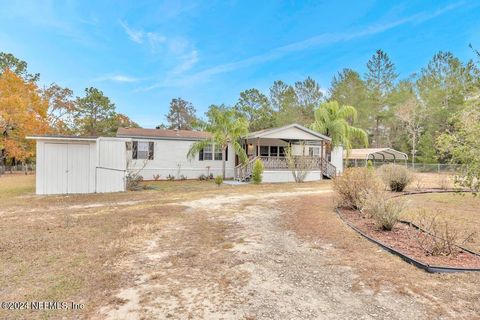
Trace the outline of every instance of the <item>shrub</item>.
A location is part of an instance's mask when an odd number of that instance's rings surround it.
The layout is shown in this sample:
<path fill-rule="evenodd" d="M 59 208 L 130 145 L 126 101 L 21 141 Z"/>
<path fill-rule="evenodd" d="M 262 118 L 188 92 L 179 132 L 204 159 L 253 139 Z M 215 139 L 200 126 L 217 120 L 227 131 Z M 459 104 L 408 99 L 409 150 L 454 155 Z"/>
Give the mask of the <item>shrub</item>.
<path fill-rule="evenodd" d="M 126 186 L 127 190 L 132 191 L 134 191 L 144 189 L 139 183 L 143 181 L 143 177 L 136 172 L 129 172 L 126 177 Z"/>
<path fill-rule="evenodd" d="M 170 181 L 174 181 L 175 180 L 175 176 L 172 175 L 170 174 L 165 178 Z"/>
<path fill-rule="evenodd" d="M 370 169 L 374 169 L 373 163 L 372 160 L 368 160 L 367 163 L 367 168 Z"/>
<path fill-rule="evenodd" d="M 378 192 L 370 191 L 365 196 L 364 204 L 364 208 L 369 216 L 371 216 L 375 221 L 377 226 L 383 230 L 388 231 L 392 230 L 395 225 L 399 220 L 402 214 L 405 209 L 406 205 L 405 201 L 398 199 L 389 199 L 388 193 L 387 195 L 385 191 Z"/>
<path fill-rule="evenodd" d="M 379 173 L 385 185 L 389 187 L 391 191 L 398 192 L 402 191 L 412 182 L 413 178 L 411 173 L 407 167 L 399 165 L 393 164 L 387 164 L 389 165 L 384 165 L 379 169 Z"/>
<path fill-rule="evenodd" d="M 213 178 L 214 180 L 214 176 L 213 173 L 211 173 L 208 175 L 208 179 L 212 180 Z"/>
<path fill-rule="evenodd" d="M 161 176 L 158 174 L 157 174 L 153 175 L 153 177 L 154 181 L 158 181 L 159 180 Z"/>
<path fill-rule="evenodd" d="M 181 181 L 187 180 L 187 177 L 186 176 L 182 174 L 181 176 L 180 174 L 179 180 L 183 180 Z"/>
<path fill-rule="evenodd" d="M 457 245 L 462 245 L 473 240 L 475 233 L 466 234 L 459 231 L 458 229 L 451 227 L 447 220 L 438 218 L 438 215 L 421 210 L 417 218 L 417 225 L 421 230 L 415 230 L 412 235 L 414 240 L 420 249 L 422 249 L 427 255 L 436 256 L 444 255 L 445 256 L 455 256 L 459 251 Z"/>
<path fill-rule="evenodd" d="M 263 177 L 264 167 L 263 162 L 259 159 L 257 159 L 254 164 L 252 172 L 252 180 L 254 184 L 260 184 L 262 181 Z"/>
<path fill-rule="evenodd" d="M 215 177 L 215 180 L 214 180 L 218 187 L 219 186 L 223 183 L 223 177 L 220 175 L 219 175 Z"/>
<path fill-rule="evenodd" d="M 365 197 L 368 192 L 380 192 L 382 188 L 381 182 L 376 175 L 374 171 L 366 168 L 348 168 L 343 172 L 342 176 L 338 176 L 333 180 L 334 184 L 334 189 L 339 197 L 339 205 L 345 207 L 362 210 Z"/>
<path fill-rule="evenodd" d="M 203 181 L 208 180 L 208 176 L 204 174 L 202 174 L 197 178 L 201 181 Z"/>

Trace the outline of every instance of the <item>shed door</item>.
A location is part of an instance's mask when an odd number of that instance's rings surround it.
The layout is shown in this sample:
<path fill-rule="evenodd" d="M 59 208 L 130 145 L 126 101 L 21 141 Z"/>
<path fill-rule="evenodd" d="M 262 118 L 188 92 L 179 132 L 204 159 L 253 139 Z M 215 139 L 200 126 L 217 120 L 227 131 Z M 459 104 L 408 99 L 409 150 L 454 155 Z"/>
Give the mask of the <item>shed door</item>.
<path fill-rule="evenodd" d="M 68 144 L 45 143 L 44 162 L 45 171 L 44 176 L 44 189 L 46 194 L 64 194 L 68 193 L 68 188 L 67 175 L 68 171 L 67 167 L 68 163 Z"/>
<path fill-rule="evenodd" d="M 45 143 L 45 177 L 44 181 L 46 194 L 89 193 L 90 161 L 90 146 L 87 144 L 73 144 L 51 143 Z"/>
<path fill-rule="evenodd" d="M 68 144 L 68 164 L 67 168 L 68 172 L 67 178 L 68 182 L 68 193 L 89 193 L 89 180 L 90 174 L 89 170 L 90 166 L 90 146 L 87 144 Z"/>

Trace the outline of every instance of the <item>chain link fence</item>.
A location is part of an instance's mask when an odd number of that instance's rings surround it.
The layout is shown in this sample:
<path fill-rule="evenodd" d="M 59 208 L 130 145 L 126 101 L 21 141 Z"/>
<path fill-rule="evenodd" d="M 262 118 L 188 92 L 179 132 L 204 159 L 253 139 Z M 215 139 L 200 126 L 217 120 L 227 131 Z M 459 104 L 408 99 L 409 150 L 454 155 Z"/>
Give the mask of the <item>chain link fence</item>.
<path fill-rule="evenodd" d="M 9 174 L 26 172 L 30 174 L 34 172 L 35 170 L 35 164 L 27 164 L 23 165 L 19 164 L 20 165 L 0 165 L 0 174 Z"/>
<path fill-rule="evenodd" d="M 401 161 L 397 161 L 396 164 L 401 165 L 405 165 L 410 169 L 417 172 L 432 172 L 441 173 L 446 172 L 455 173 L 461 171 L 461 165 L 457 164 L 443 164 L 435 163 L 437 164 L 414 163 Z M 366 161 L 360 160 L 356 162 L 351 160 L 350 160 L 345 164 L 349 167 L 364 167 L 368 164 Z M 392 163 L 394 162 L 372 161 L 373 167 L 379 167 L 385 164 Z"/>

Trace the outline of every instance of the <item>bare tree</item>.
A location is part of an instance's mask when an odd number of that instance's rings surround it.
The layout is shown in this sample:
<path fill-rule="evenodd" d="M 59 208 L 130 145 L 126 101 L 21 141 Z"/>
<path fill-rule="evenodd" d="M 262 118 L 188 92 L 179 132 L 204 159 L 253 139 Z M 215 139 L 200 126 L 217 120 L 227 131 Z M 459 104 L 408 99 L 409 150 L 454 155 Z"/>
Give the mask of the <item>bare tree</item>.
<path fill-rule="evenodd" d="M 288 167 L 292 174 L 294 178 L 295 182 L 300 183 L 304 181 L 308 173 L 313 167 L 315 163 L 315 159 L 305 154 L 306 148 L 305 143 L 301 143 L 300 147 L 301 147 L 303 151 L 301 155 L 293 155 L 292 149 L 291 145 L 285 147 L 285 155 L 287 162 Z"/>
<path fill-rule="evenodd" d="M 418 142 L 423 131 L 423 126 L 425 115 L 423 108 L 420 101 L 418 101 L 415 97 L 411 97 L 398 107 L 396 114 L 399 119 L 403 122 L 411 143 L 412 148 L 411 152 L 412 158 L 412 164 L 414 164 L 417 151 Z"/>

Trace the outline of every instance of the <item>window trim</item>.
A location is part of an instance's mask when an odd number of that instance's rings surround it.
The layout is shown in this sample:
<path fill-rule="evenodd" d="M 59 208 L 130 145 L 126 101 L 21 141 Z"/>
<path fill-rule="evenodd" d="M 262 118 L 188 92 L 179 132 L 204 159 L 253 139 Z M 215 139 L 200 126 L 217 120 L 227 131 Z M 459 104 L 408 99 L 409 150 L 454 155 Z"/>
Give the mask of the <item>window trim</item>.
<path fill-rule="evenodd" d="M 132 159 L 135 160 L 154 160 L 155 149 L 155 145 L 154 141 L 142 140 L 133 140 L 132 143 Z M 138 145 L 139 143 L 148 144 L 147 151 L 148 149 L 147 154 L 145 158 L 139 158 L 138 155 Z"/>

